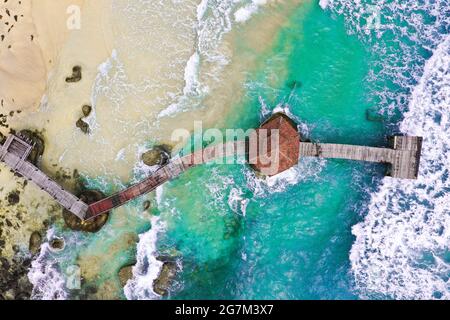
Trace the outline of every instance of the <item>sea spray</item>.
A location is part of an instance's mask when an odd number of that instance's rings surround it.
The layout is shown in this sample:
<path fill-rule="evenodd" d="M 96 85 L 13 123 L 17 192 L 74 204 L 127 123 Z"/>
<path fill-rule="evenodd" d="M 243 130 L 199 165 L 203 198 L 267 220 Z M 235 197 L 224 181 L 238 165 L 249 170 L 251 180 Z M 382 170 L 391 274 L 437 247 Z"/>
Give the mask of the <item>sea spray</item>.
<path fill-rule="evenodd" d="M 151 229 L 143 234 L 139 235 L 139 241 L 137 245 L 136 261 L 137 262 L 132 271 L 133 275 L 132 279 L 129 280 L 124 288 L 125 297 L 129 300 L 151 300 L 160 298 L 160 296 L 153 291 L 153 284 L 159 274 L 163 265 L 163 262 L 157 259 L 158 253 L 157 245 L 158 235 L 165 230 L 165 224 L 158 215 L 151 218 Z M 157 188 L 156 193 L 156 197 L 157 205 L 160 206 L 163 199 L 163 186 Z"/>
<path fill-rule="evenodd" d="M 450 273 L 450 262 L 447 257 L 450 247 L 450 211 L 447 206 L 450 201 L 450 179 L 449 175 L 450 161 L 450 121 L 448 115 L 448 107 L 450 103 L 450 36 L 437 48 L 432 57 L 425 65 L 423 77 L 413 92 L 409 109 L 400 127 L 404 134 L 424 136 L 421 164 L 418 181 L 402 181 L 385 178 L 378 192 L 373 194 L 369 207 L 369 212 L 364 221 L 352 228 L 356 239 L 351 251 L 350 258 L 358 289 L 365 298 L 376 293 L 399 299 L 450 299 L 450 291 L 448 285 L 448 277 Z"/>
<path fill-rule="evenodd" d="M 49 241 L 54 236 L 55 230 L 52 228 L 47 231 L 47 241 L 41 245 L 41 250 L 39 256 L 32 261 L 32 264 L 28 274 L 28 277 L 33 286 L 31 299 L 38 300 L 64 300 L 68 298 L 69 294 L 66 285 L 66 279 L 60 270 L 59 261 L 53 257 L 53 251 L 50 246 Z"/>
<path fill-rule="evenodd" d="M 163 265 L 163 263 L 157 259 L 157 246 L 158 234 L 164 230 L 164 224 L 159 217 L 154 216 L 151 220 L 151 229 L 145 233 L 140 235 L 138 245 L 137 244 L 136 264 L 133 268 L 133 276 L 131 280 L 129 280 L 124 288 L 125 297 L 129 300 L 151 300 L 160 298 L 160 296 L 153 291 L 153 283 L 158 276 Z"/>

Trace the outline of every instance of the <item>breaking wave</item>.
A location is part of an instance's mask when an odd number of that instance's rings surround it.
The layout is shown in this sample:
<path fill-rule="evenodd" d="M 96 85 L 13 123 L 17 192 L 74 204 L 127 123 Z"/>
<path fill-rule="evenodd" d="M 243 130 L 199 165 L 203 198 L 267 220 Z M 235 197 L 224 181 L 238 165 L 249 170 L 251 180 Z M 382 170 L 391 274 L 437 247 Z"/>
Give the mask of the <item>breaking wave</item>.
<path fill-rule="evenodd" d="M 160 298 L 160 296 L 153 291 L 153 282 L 158 276 L 162 267 L 163 263 L 157 259 L 157 246 L 158 234 L 164 230 L 164 225 L 158 217 L 153 217 L 151 221 L 151 229 L 145 233 L 140 235 L 138 244 L 136 258 L 137 262 L 132 271 L 133 275 L 132 279 L 128 281 L 124 288 L 124 292 L 127 299 L 132 300 L 151 300 Z"/>
<path fill-rule="evenodd" d="M 374 293 L 402 299 L 450 299 L 449 279 L 450 275 L 450 211 L 448 205 L 450 201 L 450 122 L 448 106 L 450 105 L 450 36 L 445 41 L 439 46 L 425 66 L 423 77 L 413 92 L 409 109 L 400 127 L 405 134 L 423 136 L 424 140 L 420 172 L 418 181 L 403 181 L 385 178 L 378 192 L 372 195 L 368 214 L 364 221 L 353 228 L 353 233 L 356 237 L 350 257 L 358 288 L 364 297 Z"/>
<path fill-rule="evenodd" d="M 48 242 L 46 242 L 41 247 L 40 255 L 33 261 L 29 272 L 28 277 L 33 287 L 31 299 L 36 300 L 63 300 L 67 299 L 69 295 L 66 286 L 66 280 L 64 276 L 60 271 L 59 267 L 59 263 L 55 257 L 53 257 L 53 252 Z M 54 229 L 49 229 L 47 233 L 47 239 L 49 240 L 54 237 Z"/>

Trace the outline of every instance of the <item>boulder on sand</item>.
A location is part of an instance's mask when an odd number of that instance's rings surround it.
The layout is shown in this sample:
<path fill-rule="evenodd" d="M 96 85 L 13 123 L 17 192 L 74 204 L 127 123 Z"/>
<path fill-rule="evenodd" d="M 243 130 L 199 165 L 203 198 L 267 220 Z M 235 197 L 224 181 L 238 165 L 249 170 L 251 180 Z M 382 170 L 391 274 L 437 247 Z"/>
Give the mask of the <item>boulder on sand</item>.
<path fill-rule="evenodd" d="M 108 220 L 109 212 L 103 214 L 95 218 L 88 221 L 83 221 L 69 211 L 63 208 L 63 215 L 66 226 L 70 229 L 76 231 L 80 231 L 93 233 L 97 232 L 105 225 Z M 104 198 L 105 196 L 103 193 L 97 190 L 86 190 L 79 193 L 79 197 L 84 203 L 90 204 L 98 201 Z"/>
<path fill-rule="evenodd" d="M 72 70 L 72 76 L 68 77 L 67 77 L 65 81 L 68 83 L 74 83 L 79 82 L 82 78 L 82 68 L 79 66 L 74 66 Z"/>
<path fill-rule="evenodd" d="M 84 134 L 88 134 L 90 130 L 89 124 L 85 122 L 81 117 L 76 123 L 76 127 L 80 129 Z"/>

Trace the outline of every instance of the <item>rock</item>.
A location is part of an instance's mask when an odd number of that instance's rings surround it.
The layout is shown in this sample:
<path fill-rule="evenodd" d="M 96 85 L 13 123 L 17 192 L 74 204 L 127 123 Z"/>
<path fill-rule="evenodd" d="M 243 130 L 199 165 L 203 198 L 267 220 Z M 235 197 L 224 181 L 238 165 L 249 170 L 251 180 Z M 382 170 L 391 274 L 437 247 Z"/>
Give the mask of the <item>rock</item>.
<path fill-rule="evenodd" d="M 118 274 L 121 285 L 123 287 L 127 284 L 128 280 L 132 279 L 133 274 L 132 273 L 132 269 L 134 265 L 128 265 L 126 266 L 125 266 L 120 269 Z"/>
<path fill-rule="evenodd" d="M 293 90 L 295 89 L 299 89 L 302 85 L 302 83 L 301 82 L 296 80 L 291 80 L 293 81 L 289 81 L 287 84 L 288 87 Z"/>
<path fill-rule="evenodd" d="M 148 211 L 146 210 L 150 209 L 151 206 L 151 202 L 149 201 L 145 201 L 143 205 L 143 206 L 144 211 Z"/>
<path fill-rule="evenodd" d="M 76 127 L 78 127 L 83 133 L 88 134 L 90 130 L 89 124 L 85 122 L 81 117 L 76 123 Z"/>
<path fill-rule="evenodd" d="M 164 263 L 158 276 L 154 281 L 153 284 L 153 288 L 154 292 L 161 296 L 167 296 L 171 285 L 176 275 L 177 271 L 177 267 L 175 262 L 169 261 L 164 262 Z"/>
<path fill-rule="evenodd" d="M 43 136 L 38 132 L 36 131 L 27 130 L 23 130 L 19 132 L 19 134 L 29 139 L 34 143 L 34 147 L 29 156 L 27 160 L 32 163 L 36 165 L 37 165 L 39 161 L 45 150 L 45 144 Z"/>
<path fill-rule="evenodd" d="M 92 106 L 88 105 L 84 105 L 82 108 L 82 110 L 84 117 L 88 117 L 91 114 L 92 110 Z"/>
<path fill-rule="evenodd" d="M 68 83 L 72 83 L 79 82 L 82 78 L 82 68 L 79 66 L 74 66 L 72 70 L 72 75 L 71 77 L 67 77 L 65 81 Z"/>
<path fill-rule="evenodd" d="M 80 231 L 93 233 L 97 232 L 105 225 L 108 220 L 109 212 L 108 212 L 88 221 L 83 221 L 79 218 L 67 210 L 65 208 L 63 211 L 63 216 L 66 226 L 70 229 L 76 231 Z M 95 190 L 87 190 L 80 193 L 79 197 L 84 203 L 90 204 L 100 200 L 105 197 L 103 193 L 99 191 Z"/>
<path fill-rule="evenodd" d="M 378 112 L 377 110 L 371 109 L 367 109 L 366 112 L 366 118 L 368 121 L 377 122 L 383 122 L 384 120 L 384 119 L 383 115 Z"/>
<path fill-rule="evenodd" d="M 142 155 L 142 161 L 148 166 L 157 166 L 155 165 L 161 166 L 167 164 L 170 159 L 170 151 L 164 146 L 158 146 L 153 149 L 148 151 Z"/>
<path fill-rule="evenodd" d="M 33 256 L 40 252 L 40 250 L 42 242 L 42 237 L 40 233 L 36 231 L 31 234 L 29 242 L 29 250 Z"/>
<path fill-rule="evenodd" d="M 10 206 L 15 205 L 19 203 L 20 201 L 20 193 L 17 191 L 13 191 L 9 193 L 7 199 Z"/>
<path fill-rule="evenodd" d="M 64 250 L 65 246 L 65 242 L 63 238 L 55 238 L 50 241 L 50 246 L 53 250 L 57 251 L 61 251 Z"/>

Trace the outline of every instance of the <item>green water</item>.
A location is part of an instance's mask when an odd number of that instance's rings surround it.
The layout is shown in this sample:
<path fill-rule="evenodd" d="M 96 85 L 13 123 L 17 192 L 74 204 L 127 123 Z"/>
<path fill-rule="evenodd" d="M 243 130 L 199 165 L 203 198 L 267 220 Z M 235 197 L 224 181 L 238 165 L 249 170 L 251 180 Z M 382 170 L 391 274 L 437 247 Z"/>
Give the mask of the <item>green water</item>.
<path fill-rule="evenodd" d="M 303 160 L 299 167 L 297 183 L 291 184 L 281 181 L 282 188 L 280 192 L 262 183 L 263 191 L 258 193 L 250 186 L 256 179 L 248 168 L 238 165 L 207 165 L 193 170 L 165 186 L 162 215 L 168 222 L 168 230 L 159 243 L 161 248 L 175 247 L 182 253 L 183 269 L 181 276 L 182 289 L 173 298 L 309 299 L 314 298 L 354 298 L 348 255 L 353 241 L 350 229 L 360 218 L 358 213 L 365 204 L 366 188 L 372 180 L 382 177 L 384 168 L 345 161 L 330 160 L 325 163 Z M 366 121 L 366 109 L 370 108 L 365 84 L 370 56 L 357 38 L 346 35 L 342 19 L 333 19 L 316 4 L 306 4 L 298 7 L 289 18 L 289 25 L 281 30 L 270 52 L 260 57 L 258 70 L 247 78 L 248 91 L 245 98 L 225 122 L 228 128 L 255 128 L 261 121 L 260 97 L 269 106 L 274 107 L 280 103 L 287 103 L 291 112 L 310 129 L 309 137 L 317 141 L 377 145 L 385 144 L 382 123 Z M 240 189 L 242 198 L 249 200 L 245 216 L 231 210 L 228 201 L 232 188 Z"/>

